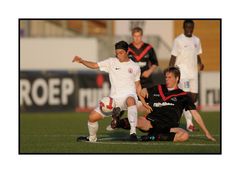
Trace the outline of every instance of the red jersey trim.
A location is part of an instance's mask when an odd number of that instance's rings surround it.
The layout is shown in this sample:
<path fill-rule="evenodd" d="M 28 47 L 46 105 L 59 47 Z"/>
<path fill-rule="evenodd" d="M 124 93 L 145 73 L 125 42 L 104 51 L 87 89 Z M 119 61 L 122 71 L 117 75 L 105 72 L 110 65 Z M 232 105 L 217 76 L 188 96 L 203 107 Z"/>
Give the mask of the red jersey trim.
<path fill-rule="evenodd" d="M 132 53 L 137 61 L 140 61 L 144 56 L 152 47 L 151 45 L 148 45 L 142 52 L 140 55 L 138 55 L 130 48 L 127 50 Z"/>
<path fill-rule="evenodd" d="M 188 95 L 186 94 L 188 93 L 184 92 L 177 94 L 173 94 L 166 97 L 163 92 L 162 90 L 162 86 L 160 85 L 158 85 L 158 89 L 159 93 L 161 96 L 163 100 L 164 101 L 165 101 L 173 97 L 175 97 L 183 95 Z"/>

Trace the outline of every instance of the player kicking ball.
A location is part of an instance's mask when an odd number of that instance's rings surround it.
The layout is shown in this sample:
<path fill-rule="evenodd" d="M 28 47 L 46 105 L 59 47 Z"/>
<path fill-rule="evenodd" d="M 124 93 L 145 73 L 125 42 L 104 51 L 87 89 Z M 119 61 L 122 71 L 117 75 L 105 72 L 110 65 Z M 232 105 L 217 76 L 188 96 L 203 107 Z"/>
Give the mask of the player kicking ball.
<path fill-rule="evenodd" d="M 215 141 L 214 137 L 208 131 L 201 116 L 196 109 L 191 97 L 187 93 L 177 87 L 180 79 L 180 70 L 176 67 L 169 67 L 164 72 L 166 79 L 166 85 L 158 85 L 151 88 L 146 89 L 144 88 L 141 92 L 141 96 L 145 98 L 147 102 L 152 109 L 151 113 L 150 113 L 145 117 L 139 117 L 138 120 L 137 128 L 143 131 L 148 133 L 148 135 L 142 136 L 141 139 L 143 141 L 166 141 L 183 142 L 189 139 L 189 135 L 187 131 L 179 127 L 180 120 L 183 110 L 189 110 L 192 115 L 197 123 L 204 133 L 206 137 L 210 140 Z M 116 127 L 120 128 L 129 129 L 129 124 L 127 118 L 118 120 Z"/>
<path fill-rule="evenodd" d="M 136 131 L 137 121 L 137 108 L 136 103 L 138 99 L 137 94 L 139 95 L 141 91 L 140 76 L 140 68 L 138 65 L 128 58 L 128 54 L 127 53 L 128 49 L 128 45 L 125 41 L 121 41 L 115 44 L 115 49 L 116 57 L 111 57 L 103 61 L 97 62 L 92 62 L 84 60 L 81 57 L 75 56 L 72 62 L 76 62 L 82 64 L 87 67 L 91 69 L 98 69 L 105 72 L 109 73 L 109 77 L 111 85 L 110 97 L 114 99 L 116 106 L 120 108 L 120 110 L 127 110 L 129 123 L 130 127 L 130 136 L 129 141 L 136 141 L 137 139 Z M 100 106 L 96 107 L 90 114 L 88 118 L 88 123 L 89 137 L 80 137 L 76 140 L 80 141 L 83 140 L 93 142 L 97 142 L 98 121 L 101 120 L 107 116 L 100 110 Z M 144 106 L 148 107 L 147 103 L 143 103 Z M 115 110 L 117 112 L 113 114 L 118 114 L 119 110 Z"/>

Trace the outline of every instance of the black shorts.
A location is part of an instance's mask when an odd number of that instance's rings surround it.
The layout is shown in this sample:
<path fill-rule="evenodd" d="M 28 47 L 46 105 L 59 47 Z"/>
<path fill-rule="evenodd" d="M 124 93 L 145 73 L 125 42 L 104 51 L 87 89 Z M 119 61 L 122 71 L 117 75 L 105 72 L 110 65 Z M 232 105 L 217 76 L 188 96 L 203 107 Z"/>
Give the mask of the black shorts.
<path fill-rule="evenodd" d="M 169 124 L 164 123 L 164 124 L 160 122 L 158 116 L 154 116 L 150 114 L 146 116 L 146 119 L 149 120 L 153 128 L 152 130 L 153 130 L 158 133 L 169 133 L 171 128 L 175 127 L 177 126 L 173 126 Z"/>

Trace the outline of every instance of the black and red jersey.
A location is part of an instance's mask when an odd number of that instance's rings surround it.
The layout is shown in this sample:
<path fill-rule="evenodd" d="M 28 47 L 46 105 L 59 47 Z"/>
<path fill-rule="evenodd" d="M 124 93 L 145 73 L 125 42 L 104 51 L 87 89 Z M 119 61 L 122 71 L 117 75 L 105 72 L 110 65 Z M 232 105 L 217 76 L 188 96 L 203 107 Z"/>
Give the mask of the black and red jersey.
<path fill-rule="evenodd" d="M 179 126 L 179 122 L 182 115 L 183 110 L 193 110 L 197 109 L 193 102 L 191 97 L 185 92 L 182 90 L 178 88 L 174 90 L 170 91 L 167 89 L 166 85 L 158 85 L 148 89 L 149 96 L 146 100 L 147 103 L 152 107 L 153 111 L 149 114 L 147 115 L 147 119 L 155 121 L 155 120 L 159 122 L 158 123 L 162 128 L 171 127 L 177 127 Z"/>
<path fill-rule="evenodd" d="M 158 65 L 158 61 L 154 50 L 152 46 L 150 44 L 144 43 L 142 44 L 140 48 L 136 48 L 134 44 L 132 42 L 129 46 L 128 53 L 129 51 L 129 58 L 133 60 L 133 61 L 138 63 L 141 69 L 141 73 L 142 73 L 147 70 L 154 64 L 154 65 Z M 151 76 L 148 78 L 141 77 L 141 83 L 143 87 L 152 87 L 153 83 Z"/>

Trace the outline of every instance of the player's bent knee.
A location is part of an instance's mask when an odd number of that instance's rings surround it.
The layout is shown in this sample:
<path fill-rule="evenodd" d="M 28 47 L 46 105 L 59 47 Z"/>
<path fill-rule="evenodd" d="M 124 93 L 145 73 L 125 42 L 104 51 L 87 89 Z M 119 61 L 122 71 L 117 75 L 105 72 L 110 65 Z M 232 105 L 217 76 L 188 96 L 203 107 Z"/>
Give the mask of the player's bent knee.
<path fill-rule="evenodd" d="M 134 98 L 132 97 L 128 97 L 126 102 L 127 104 L 127 106 L 131 106 L 136 105 L 136 102 Z"/>
<path fill-rule="evenodd" d="M 141 129 L 139 130 L 148 131 L 151 127 L 152 129 L 152 127 L 149 121 L 145 119 L 147 118 L 144 117 L 139 117 L 138 120 L 137 128 Z"/>
<path fill-rule="evenodd" d="M 175 131 L 176 134 L 174 138 L 174 142 L 183 142 L 189 139 L 189 135 L 188 132 L 182 129 L 177 129 L 176 133 Z"/>
<path fill-rule="evenodd" d="M 183 132 L 179 138 L 179 142 L 183 142 L 188 140 L 189 138 L 189 134 L 187 132 Z"/>
<path fill-rule="evenodd" d="M 98 121 L 104 118 L 98 113 L 99 112 L 94 111 L 92 112 L 91 112 L 88 118 L 88 121 L 93 123 L 94 122 Z"/>
<path fill-rule="evenodd" d="M 189 134 L 186 132 L 185 132 L 182 137 L 182 140 L 185 141 L 189 139 Z"/>

